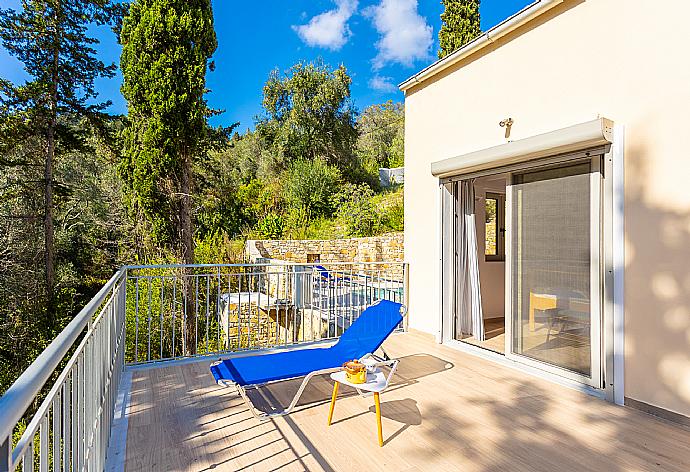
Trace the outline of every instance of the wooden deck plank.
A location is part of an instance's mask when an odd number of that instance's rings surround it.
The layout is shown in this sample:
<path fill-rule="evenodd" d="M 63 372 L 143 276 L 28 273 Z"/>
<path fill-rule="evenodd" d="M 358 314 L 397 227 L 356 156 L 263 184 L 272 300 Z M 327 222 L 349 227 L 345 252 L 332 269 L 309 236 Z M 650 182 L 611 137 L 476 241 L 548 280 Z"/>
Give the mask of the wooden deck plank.
<path fill-rule="evenodd" d="M 387 352 L 402 359 L 393 383 L 381 396 L 384 448 L 377 445 L 373 398 L 362 398 L 344 388 L 336 405 L 333 426 L 325 426 L 332 384 L 328 378 L 317 379 L 305 393 L 300 409 L 291 415 L 260 423 L 255 419 L 235 392 L 215 385 L 205 362 L 189 363 L 133 371 L 126 458 L 126 470 L 202 471 L 206 470 L 281 471 L 397 470 L 414 472 L 424 470 L 481 472 L 496 471 L 685 471 L 690 470 L 690 430 L 632 409 L 613 405 L 580 393 L 435 343 L 430 337 L 412 332 L 394 336 L 385 343 Z M 255 392 L 267 404 L 285 404 L 297 389 L 298 383 L 288 382 Z"/>

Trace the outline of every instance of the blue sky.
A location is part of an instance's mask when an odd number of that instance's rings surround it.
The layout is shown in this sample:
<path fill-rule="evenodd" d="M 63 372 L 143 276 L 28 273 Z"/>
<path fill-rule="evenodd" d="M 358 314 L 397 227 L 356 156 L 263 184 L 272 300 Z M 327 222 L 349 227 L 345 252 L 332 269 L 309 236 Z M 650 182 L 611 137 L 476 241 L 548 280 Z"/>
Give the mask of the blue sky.
<path fill-rule="evenodd" d="M 254 117 L 261 112 L 261 88 L 271 70 L 277 68 L 283 71 L 300 60 L 308 61 L 320 58 L 334 66 L 344 63 L 353 78 L 352 98 L 358 109 L 390 99 L 402 101 L 403 97 L 396 85 L 436 59 L 442 6 L 440 0 L 269 0 L 241 1 L 213 0 L 215 24 L 219 47 L 214 56 L 216 70 L 208 74 L 209 102 L 212 107 L 225 110 L 223 114 L 213 118 L 213 125 L 227 125 L 239 121 L 241 130 L 253 127 Z M 532 0 L 482 0 L 481 5 L 482 29 L 486 30 L 529 4 Z M 119 75 L 112 79 L 98 80 L 97 87 L 101 99 L 113 101 L 110 113 L 126 113 L 126 104 L 119 92 L 121 79 Z M 112 32 L 106 28 L 94 28 L 93 33 L 102 43 L 97 47 L 101 61 L 118 63 L 120 50 Z M 26 77 L 21 64 L 12 58 L 0 46 L 0 76 L 21 83 Z M 20 0 L 3 0 L 4 7 L 18 8 Z"/>

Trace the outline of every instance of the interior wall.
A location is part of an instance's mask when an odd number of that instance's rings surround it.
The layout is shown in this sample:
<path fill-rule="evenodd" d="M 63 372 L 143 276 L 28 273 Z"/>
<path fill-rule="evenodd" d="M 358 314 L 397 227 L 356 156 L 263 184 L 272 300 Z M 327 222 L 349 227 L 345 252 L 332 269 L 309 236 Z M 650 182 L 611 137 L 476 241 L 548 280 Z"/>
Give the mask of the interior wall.
<path fill-rule="evenodd" d="M 484 319 L 504 317 L 505 305 L 505 263 L 501 261 L 486 261 L 485 254 L 485 198 L 487 192 L 505 194 L 506 186 L 505 179 L 501 179 L 483 177 L 475 180 L 475 216 L 477 231 L 477 240 L 482 307 Z"/>

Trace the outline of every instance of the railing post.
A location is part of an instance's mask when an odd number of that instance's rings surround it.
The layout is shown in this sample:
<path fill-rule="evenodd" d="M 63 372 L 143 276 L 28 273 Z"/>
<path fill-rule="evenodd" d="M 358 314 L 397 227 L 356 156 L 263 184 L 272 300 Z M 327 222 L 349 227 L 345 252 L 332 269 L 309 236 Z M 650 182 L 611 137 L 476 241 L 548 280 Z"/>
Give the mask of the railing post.
<path fill-rule="evenodd" d="M 124 271 L 120 289 L 120 302 L 118 305 L 118 322 L 122 324 L 121 328 L 118 324 L 118 329 L 122 329 L 122 341 L 121 339 L 122 347 L 121 349 L 122 353 L 122 358 L 120 367 L 123 368 L 126 361 L 127 331 L 126 317 L 127 311 L 127 303 L 128 271 L 126 268 Z"/>
<path fill-rule="evenodd" d="M 403 299 L 405 307 L 409 310 L 409 264 L 404 261 L 402 265 L 403 273 Z M 409 323 L 410 315 L 404 317 L 404 330 L 407 331 L 409 330 Z"/>
<path fill-rule="evenodd" d="M 12 453 L 11 436 L 7 436 L 4 440 L 0 446 L 0 472 L 9 472 Z"/>

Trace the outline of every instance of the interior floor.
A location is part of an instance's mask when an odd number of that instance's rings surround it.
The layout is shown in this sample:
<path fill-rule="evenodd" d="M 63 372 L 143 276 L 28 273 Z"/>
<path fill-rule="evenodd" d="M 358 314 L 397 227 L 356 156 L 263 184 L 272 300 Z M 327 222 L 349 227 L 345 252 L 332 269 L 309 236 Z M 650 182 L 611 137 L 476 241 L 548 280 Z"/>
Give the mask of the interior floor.
<path fill-rule="evenodd" d="M 522 327 L 523 335 L 523 342 L 521 354 L 527 357 L 562 367 L 566 369 L 586 375 L 590 375 L 591 350 L 589 332 L 589 326 L 582 327 L 566 325 L 551 324 L 547 323 L 535 323 L 534 327 L 530 328 L 528 322 Z"/>
<path fill-rule="evenodd" d="M 479 341 L 472 336 L 461 339 L 461 341 L 474 345 L 502 354 L 505 352 L 505 318 L 502 317 L 498 318 L 492 318 L 484 319 L 485 341 Z"/>
<path fill-rule="evenodd" d="M 589 372 L 590 349 L 588 338 L 575 330 L 562 331 L 543 323 L 537 323 L 533 330 L 525 325 L 524 330 L 529 330 L 529 335 L 525 339 L 522 355 L 565 367 L 566 369 L 585 374 Z M 505 318 L 484 319 L 485 341 L 479 341 L 471 336 L 465 337 L 460 341 L 505 355 Z"/>

